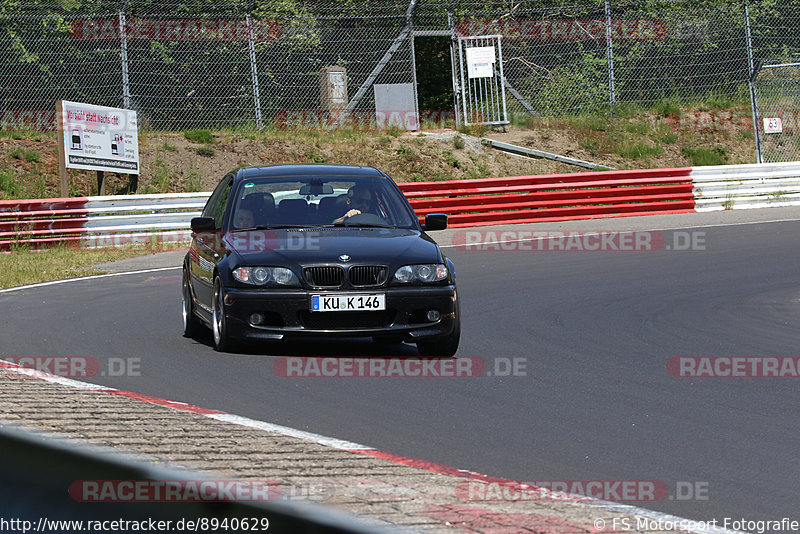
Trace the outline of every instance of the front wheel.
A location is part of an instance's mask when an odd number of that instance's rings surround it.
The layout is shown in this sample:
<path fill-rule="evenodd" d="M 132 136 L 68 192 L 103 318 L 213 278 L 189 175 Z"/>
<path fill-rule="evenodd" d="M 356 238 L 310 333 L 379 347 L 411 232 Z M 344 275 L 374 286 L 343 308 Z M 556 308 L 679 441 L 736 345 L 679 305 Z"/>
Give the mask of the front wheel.
<path fill-rule="evenodd" d="M 227 320 L 224 308 L 224 294 L 222 288 L 220 279 L 216 277 L 213 287 L 212 312 L 212 330 L 214 345 L 216 350 L 222 352 L 232 351 L 234 344 L 228 333 Z"/>

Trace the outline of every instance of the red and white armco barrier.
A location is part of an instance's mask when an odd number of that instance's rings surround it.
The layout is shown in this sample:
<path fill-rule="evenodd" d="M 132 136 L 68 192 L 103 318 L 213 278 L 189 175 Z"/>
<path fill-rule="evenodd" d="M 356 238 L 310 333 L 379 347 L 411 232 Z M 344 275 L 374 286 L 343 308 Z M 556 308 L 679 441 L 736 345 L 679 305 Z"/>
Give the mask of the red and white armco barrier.
<path fill-rule="evenodd" d="M 398 184 L 421 219 L 428 213 L 447 213 L 452 228 L 488 225 L 732 209 L 800 205 L 800 162 L 783 163 L 593 172 L 447 181 L 402 183 Z M 9 249 L 13 243 L 26 243 L 39 246 L 60 242 L 75 243 L 85 247 L 112 246 L 151 241 L 156 231 L 161 241 L 182 242 L 189 239 L 189 219 L 198 216 L 210 193 L 166 194 L 0 201 L 0 250 Z"/>
<path fill-rule="evenodd" d="M 29 244 L 37 247 L 55 243 L 74 243 L 83 247 L 112 246 L 149 242 L 156 231 L 160 239 L 180 242 L 189 239 L 189 219 L 199 215 L 210 193 L 192 193 L 87 197 L 48 199 L 0 201 L 0 250 L 7 249 L 13 244 Z"/>

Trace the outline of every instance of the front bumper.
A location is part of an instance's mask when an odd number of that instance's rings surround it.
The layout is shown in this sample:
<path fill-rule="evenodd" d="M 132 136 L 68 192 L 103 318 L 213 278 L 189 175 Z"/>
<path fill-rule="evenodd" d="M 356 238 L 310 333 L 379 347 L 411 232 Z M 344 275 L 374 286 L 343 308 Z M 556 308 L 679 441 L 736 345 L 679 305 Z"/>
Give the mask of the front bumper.
<path fill-rule="evenodd" d="M 228 331 L 233 338 L 259 340 L 298 337 L 329 337 L 333 336 L 350 337 L 389 336 L 399 337 L 408 342 L 426 341 L 447 336 L 453 331 L 456 323 L 456 289 L 454 285 L 426 287 L 422 286 L 384 288 L 368 290 L 349 290 L 347 294 L 370 294 L 381 293 L 386 295 L 386 311 L 356 311 L 310 312 L 311 295 L 336 295 L 344 292 L 315 291 L 303 289 L 250 289 L 230 288 L 225 291 L 225 308 Z M 425 317 L 428 310 L 437 310 L 442 315 L 438 321 L 431 322 Z M 249 317 L 255 313 L 262 314 L 265 318 L 262 324 L 252 324 Z"/>

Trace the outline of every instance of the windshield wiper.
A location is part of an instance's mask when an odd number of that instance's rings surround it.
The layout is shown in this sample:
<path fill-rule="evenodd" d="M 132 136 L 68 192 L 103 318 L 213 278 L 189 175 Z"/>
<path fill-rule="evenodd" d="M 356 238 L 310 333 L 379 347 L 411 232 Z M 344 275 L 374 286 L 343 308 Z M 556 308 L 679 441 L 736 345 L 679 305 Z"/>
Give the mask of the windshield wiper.
<path fill-rule="evenodd" d="M 334 226 L 353 227 L 376 228 L 395 228 L 395 226 L 387 224 L 369 223 L 356 223 L 348 224 L 346 221 L 341 223 L 335 223 Z"/>
<path fill-rule="evenodd" d="M 252 231 L 264 230 L 283 229 L 311 228 L 315 227 L 315 225 L 286 224 L 279 225 L 262 225 L 246 228 L 232 230 L 235 232 Z"/>

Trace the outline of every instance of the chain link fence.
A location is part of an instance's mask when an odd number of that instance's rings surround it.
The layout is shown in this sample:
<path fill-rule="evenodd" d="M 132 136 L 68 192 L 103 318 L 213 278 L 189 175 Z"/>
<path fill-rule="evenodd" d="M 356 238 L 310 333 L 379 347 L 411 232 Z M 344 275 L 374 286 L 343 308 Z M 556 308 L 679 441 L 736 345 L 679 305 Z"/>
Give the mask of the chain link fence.
<path fill-rule="evenodd" d="M 300 0 L 204 2 L 100 1 L 0 0 L 0 117 L 4 128 L 52 126 L 55 100 L 63 99 L 137 110 L 142 127 L 159 130 L 198 128 L 331 127 L 339 124 L 341 110 L 375 121 L 375 85 L 403 85 L 415 91 L 428 80 L 419 79 L 414 44 L 432 35 L 455 40 L 460 36 L 501 35 L 504 73 L 509 112 L 547 117 L 584 113 L 608 113 L 626 105 L 651 107 L 662 101 L 689 103 L 721 98 L 734 102 L 772 102 L 778 93 L 767 88 L 767 71 L 758 67 L 765 63 L 788 63 L 800 53 L 800 6 L 788 0 L 765 0 L 751 5 L 743 0 L 710 0 L 702 3 L 684 0 L 573 0 L 569 2 L 514 0 Z M 797 153 L 784 152 L 772 157 L 800 159 Z M 454 91 L 458 76 L 440 90 Z M 754 117 L 765 115 L 754 108 Z"/>

